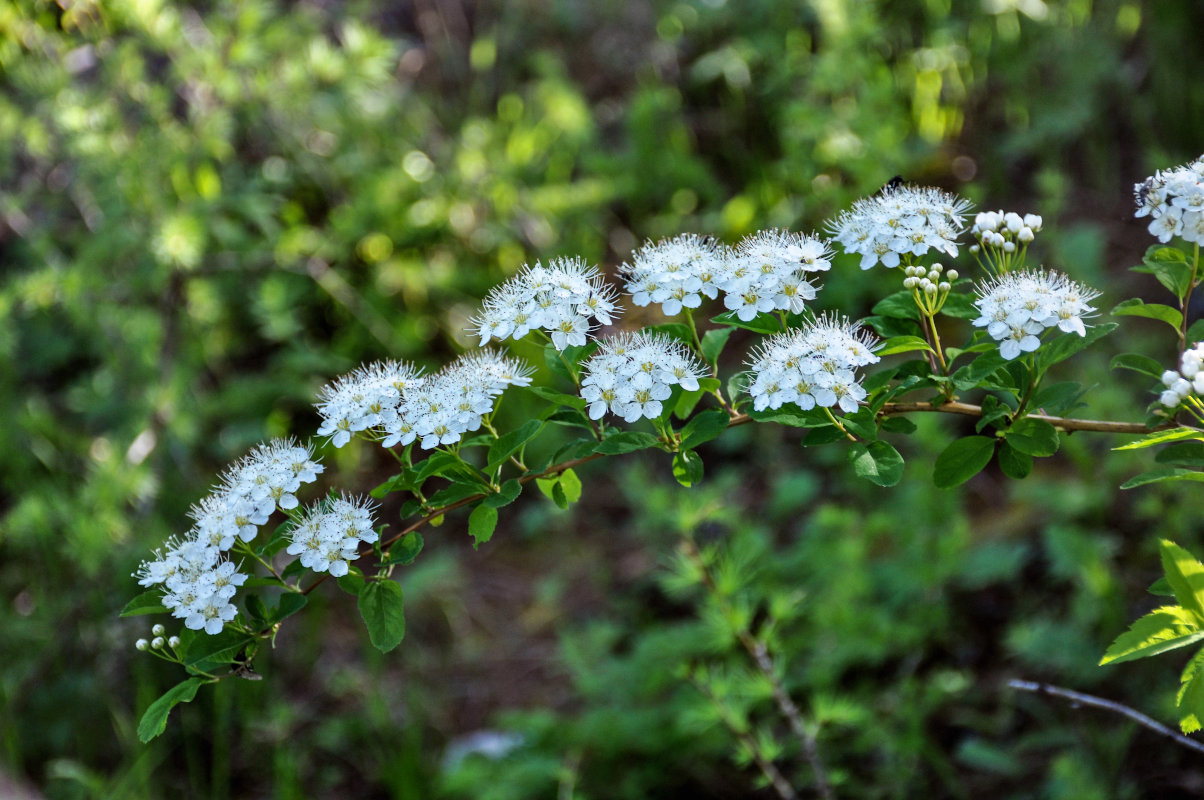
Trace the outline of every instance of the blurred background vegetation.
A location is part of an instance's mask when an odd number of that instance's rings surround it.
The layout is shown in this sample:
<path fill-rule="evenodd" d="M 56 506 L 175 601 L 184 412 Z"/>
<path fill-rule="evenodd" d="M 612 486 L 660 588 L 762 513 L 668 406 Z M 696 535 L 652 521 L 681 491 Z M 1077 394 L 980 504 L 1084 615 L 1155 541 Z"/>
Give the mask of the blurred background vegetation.
<path fill-rule="evenodd" d="M 370 649 L 349 598 L 328 587 L 260 662 L 266 681 L 223 683 L 182 708 L 160 740 L 139 746 L 132 730 L 144 706 L 180 676 L 132 649 L 149 622 L 115 618 L 136 587 L 128 575 L 150 549 L 188 526 L 185 514 L 225 464 L 265 437 L 314 431 L 317 387 L 363 361 L 396 356 L 434 367 L 469 345 L 463 325 L 488 288 L 533 259 L 577 254 L 612 271 L 641 240 L 692 230 L 732 239 L 766 226 L 807 230 L 896 175 L 958 191 L 981 206 L 1044 214 L 1038 259 L 1105 290 L 1100 306 L 1161 289 L 1124 273 L 1152 240 L 1131 216 L 1131 184 L 1204 150 L 1204 7 L 1190 0 L 781 1 L 417 0 L 407 3 L 245 0 L 12 0 L 0 5 L 0 561 L 0 792 L 62 798 L 188 797 L 597 798 L 772 796 L 692 678 L 702 671 L 779 752 L 778 765 L 804 791 L 811 772 L 724 626 L 722 606 L 775 617 L 782 679 L 802 709 L 822 722 L 818 745 L 840 797 L 1197 797 L 1204 784 L 1197 757 L 1119 719 L 1006 690 L 1007 677 L 1045 680 L 1108 696 L 1173 721 L 1174 657 L 1098 669 L 1101 651 L 1137 614 L 1157 604 L 1143 589 L 1158 576 L 1157 536 L 1199 547 L 1198 515 L 1183 483 L 1119 494 L 1114 487 L 1143 464 L 1107 454 L 1114 441 L 1080 434 L 1022 483 L 988 471 L 957 491 L 935 490 L 926 471 L 957 421 L 927 419 L 903 447 L 910 469 L 892 491 L 856 484 L 839 449 L 801 447 L 795 430 L 741 428 L 709 446 L 707 482 L 682 491 L 657 457 L 583 469 L 586 498 L 567 514 L 532 496 L 507 509 L 493 543 L 473 553 L 460 517 L 429 533 L 424 555 L 401 576 L 410 613 L 407 642 L 385 658 Z M 1060 367 L 1091 386 L 1089 415 L 1140 420 L 1149 387 L 1109 370 L 1105 351 Z M 896 278 L 840 259 L 820 300 L 861 316 Z M 339 485 L 365 491 L 390 470 L 381 452 L 355 446 L 323 453 Z M 1169 363 L 1175 344 L 1143 320 L 1130 320 L 1104 351 L 1139 350 Z M 708 595 L 689 580 L 688 552 L 711 560 L 725 595 Z M 627 325 L 658 321 L 644 308 Z M 747 340 L 728 347 L 736 367 Z"/>

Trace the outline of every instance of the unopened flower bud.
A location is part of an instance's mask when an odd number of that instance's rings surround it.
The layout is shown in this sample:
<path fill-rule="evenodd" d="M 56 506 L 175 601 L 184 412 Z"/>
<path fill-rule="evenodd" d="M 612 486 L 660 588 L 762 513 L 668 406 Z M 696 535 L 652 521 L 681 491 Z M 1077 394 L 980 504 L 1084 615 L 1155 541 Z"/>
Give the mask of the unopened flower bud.
<path fill-rule="evenodd" d="M 1043 221 L 1042 217 L 1040 215 L 1032 214 L 1026 214 L 1023 219 L 1024 224 L 1034 232 L 1038 232 L 1042 229 Z"/>
<path fill-rule="evenodd" d="M 976 254 L 980 252 L 980 245 L 974 244 L 968 248 L 972 254 Z"/>
<path fill-rule="evenodd" d="M 155 636 L 162 636 L 165 631 L 165 627 L 161 624 L 155 624 L 152 628 L 152 634 Z"/>
<path fill-rule="evenodd" d="M 949 281 L 956 281 L 959 277 L 959 273 L 955 270 L 952 269 L 947 272 L 947 277 Z"/>
<path fill-rule="evenodd" d="M 1016 247 L 1014 242 L 1006 241 L 1002 244 L 1002 248 L 1005 253 L 1011 253 L 1015 251 Z"/>
<path fill-rule="evenodd" d="M 1019 215 L 1013 212 L 1008 212 L 1004 218 L 1004 223 L 1009 231 L 1014 234 L 1018 233 L 1023 226 L 1023 220 Z"/>
<path fill-rule="evenodd" d="M 180 637 L 176 636 L 172 636 L 168 638 L 168 643 L 169 647 L 175 649 L 179 647 L 181 643 Z"/>
<path fill-rule="evenodd" d="M 1169 408 L 1176 408 L 1182 401 L 1183 397 L 1173 390 L 1169 389 L 1160 394 L 1160 402 L 1165 406 Z"/>
<path fill-rule="evenodd" d="M 160 636 L 156 636 L 149 645 L 154 649 L 162 649 L 165 644 L 165 639 Z"/>
<path fill-rule="evenodd" d="M 1199 372 L 1192 381 L 1192 385 L 1197 395 L 1204 395 L 1204 372 Z"/>
<path fill-rule="evenodd" d="M 997 247 L 1001 247 L 1006 241 L 1002 234 L 996 232 L 991 234 L 991 238 L 990 245 Z"/>
<path fill-rule="evenodd" d="M 1174 386 L 1181 376 L 1178 372 L 1171 370 L 1165 370 L 1161 377 L 1161 381 L 1165 387 L 1170 388 Z"/>
<path fill-rule="evenodd" d="M 951 290 L 951 283 L 943 281 L 938 284 L 939 291 L 943 292 L 947 292 Z"/>
<path fill-rule="evenodd" d="M 927 282 L 924 287 L 925 293 L 931 295 L 935 295 L 937 291 L 936 285 L 930 282 Z"/>
<path fill-rule="evenodd" d="M 149 649 L 150 644 L 148 640 L 143 638 L 144 639 L 138 639 L 135 643 L 135 648 L 140 651 L 145 651 Z"/>
<path fill-rule="evenodd" d="M 909 289 L 914 288 L 917 284 L 918 280 L 914 277 L 907 277 L 903 282 L 904 288 Z"/>
<path fill-rule="evenodd" d="M 1025 225 L 1017 235 L 1018 242 L 1019 241 L 1026 244 L 1032 242 L 1035 238 L 1033 230 Z"/>
<path fill-rule="evenodd" d="M 1185 397 L 1192 392 L 1192 385 L 1188 380 L 1180 378 L 1170 389 L 1182 397 Z"/>

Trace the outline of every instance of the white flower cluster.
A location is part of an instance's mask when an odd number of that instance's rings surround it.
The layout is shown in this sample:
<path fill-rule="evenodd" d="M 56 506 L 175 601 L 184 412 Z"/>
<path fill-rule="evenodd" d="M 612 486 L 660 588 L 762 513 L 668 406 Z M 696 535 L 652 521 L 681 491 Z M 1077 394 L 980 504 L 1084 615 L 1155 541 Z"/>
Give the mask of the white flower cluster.
<path fill-rule="evenodd" d="M 187 628 L 216 634 L 238 613 L 231 599 L 248 576 L 239 572 L 233 562 L 223 559 L 222 553 L 232 548 L 237 540 L 250 541 L 276 508 L 291 509 L 298 505 L 294 492 L 303 484 L 313 481 L 324 468 L 313 460 L 312 450 L 289 440 L 274 440 L 258 447 L 227 469 L 218 488 L 189 511 L 196 524 L 182 540 L 168 540 L 165 553 L 155 550 L 156 560 L 142 563 L 135 575 L 142 586 L 164 585 L 163 605 L 184 621 Z"/>
<path fill-rule="evenodd" d="M 422 448 L 427 449 L 458 442 L 464 433 L 479 430 L 484 415 L 492 412 L 495 400 L 508 385 L 527 386 L 531 381 L 532 368 L 521 361 L 509 358 L 490 350 L 479 350 L 462 356 L 439 372 L 415 383 L 400 394 L 398 404 L 382 425 L 384 447 L 409 444 L 418 438 Z"/>
<path fill-rule="evenodd" d="M 984 247 L 991 247 L 999 249 L 1006 253 L 1013 253 L 1017 248 L 1017 242 L 1022 247 L 1032 242 L 1043 225 L 1043 217 L 1033 214 L 1025 214 L 1022 218 L 1018 213 L 999 210 L 977 213 L 970 233 Z M 978 252 L 979 245 L 972 245 L 971 252 Z"/>
<path fill-rule="evenodd" d="M 598 350 L 585 365 L 580 395 L 589 403 L 588 413 L 591 419 L 599 419 L 608 411 L 623 417 L 626 422 L 633 423 L 644 417 L 651 419 L 661 416 L 664 401 L 671 395 L 671 386 L 678 385 L 688 392 L 699 388 L 698 380 L 707 373 L 683 344 L 664 335 L 640 332 L 622 334 L 602 340 Z"/>
<path fill-rule="evenodd" d="M 373 528 L 372 513 L 376 505 L 364 499 L 340 496 L 310 507 L 290 534 L 291 543 L 286 550 L 291 555 L 299 555 L 301 564 L 316 572 L 327 572 L 335 578 L 348 574 L 350 562 L 358 558 L 359 543 L 374 543 L 380 538 Z"/>
<path fill-rule="evenodd" d="M 519 340 L 533 329 L 542 329 L 549 335 L 556 349 L 563 350 L 569 346 L 585 346 L 587 333 L 591 332 L 596 324 L 609 325 L 620 310 L 616 304 L 616 292 L 604 279 L 596 268 L 579 259 L 553 259 L 546 267 L 537 262 L 534 266 L 524 268 L 514 277 L 490 291 L 479 314 L 472 321 L 472 329 L 479 335 L 482 347 L 493 339 L 502 341 L 508 338 Z"/>
<path fill-rule="evenodd" d="M 713 299 L 717 296 L 719 285 L 727 255 L 725 247 L 709 239 L 691 233 L 654 243 L 648 242 L 633 254 L 631 263 L 621 264 L 620 271 L 626 278 L 626 291 L 632 295 L 632 302 L 637 306 L 646 306 L 652 303 L 661 304 L 665 316 L 673 316 L 685 309 L 699 308 L 704 296 Z"/>
<path fill-rule="evenodd" d="M 317 407 L 322 420 L 318 435 L 330 437 L 335 447 L 341 447 L 349 442 L 353 433 L 380 427 L 395 417 L 402 393 L 422 381 L 421 371 L 408 364 L 395 361 L 384 361 L 362 366 L 349 374 L 324 387 L 320 392 Z"/>
<path fill-rule="evenodd" d="M 1169 170 L 1159 171 L 1134 187 L 1137 207 L 1135 218 L 1150 216 L 1149 232 L 1163 242 L 1169 242 L 1172 237 L 1179 236 L 1186 241 L 1204 245 L 1204 154 L 1194 161 Z"/>
<path fill-rule="evenodd" d="M 992 338 L 1000 342 L 1000 354 L 1007 359 L 1014 359 L 1022 353 L 1036 351 L 1040 345 L 1040 335 L 1052 327 L 1085 336 L 1086 331 L 1083 319 L 1096 311 L 1089 304 L 1099 293 L 1054 271 L 1038 270 L 1024 270 L 1006 274 L 983 285 L 975 304 L 981 315 L 972 322 L 976 327 L 984 327 Z"/>
<path fill-rule="evenodd" d="M 785 403 L 792 403 L 803 409 L 837 406 L 846 413 L 854 413 L 867 394 L 857 379 L 857 369 L 881 360 L 873 353 L 877 338 L 845 318 L 825 315 L 803 328 L 778 334 L 765 341 L 754 354 L 750 367 L 752 377 L 748 390 L 753 400 L 755 410 L 778 409 Z"/>
<path fill-rule="evenodd" d="M 743 321 L 749 321 L 758 314 L 778 310 L 798 313 L 804 310 L 805 302 L 815 298 L 817 289 L 807 278 L 807 273 L 830 270 L 830 250 L 822 240 L 808 235 L 777 230 L 767 230 L 748 236 L 732 249 L 693 234 L 646 244 L 633 255 L 632 262 L 620 268 L 627 279 L 625 287 L 637 307 L 660 303 L 666 316 L 673 316 L 685 309 L 699 308 L 704 297 L 713 299 L 722 291 L 725 305 Z"/>
<path fill-rule="evenodd" d="M 856 201 L 852 208 L 841 213 L 828 227 L 834 238 L 847 252 L 861 254 L 861 269 L 869 269 L 879 262 L 888 267 L 898 267 L 903 255 L 922 256 L 932 249 L 954 257 L 959 253 L 956 240 L 963 230 L 963 217 L 970 206 L 970 202 L 933 187 L 889 186 L 876 195 Z"/>
<path fill-rule="evenodd" d="M 816 237 L 783 231 L 762 231 L 745 238 L 729 253 L 719 285 L 724 293 L 724 305 L 743 321 L 749 321 L 758 314 L 776 310 L 800 313 L 805 309 L 805 302 L 815 299 L 817 288 L 806 278 L 806 273 L 831 269 L 830 251 L 827 245 Z"/>
<path fill-rule="evenodd" d="M 1179 373 L 1169 369 L 1162 374 L 1162 382 L 1166 389 L 1160 396 L 1161 403 L 1168 408 L 1176 408 L 1194 392 L 1198 396 L 1204 396 L 1204 341 L 1185 351 L 1181 358 Z"/>

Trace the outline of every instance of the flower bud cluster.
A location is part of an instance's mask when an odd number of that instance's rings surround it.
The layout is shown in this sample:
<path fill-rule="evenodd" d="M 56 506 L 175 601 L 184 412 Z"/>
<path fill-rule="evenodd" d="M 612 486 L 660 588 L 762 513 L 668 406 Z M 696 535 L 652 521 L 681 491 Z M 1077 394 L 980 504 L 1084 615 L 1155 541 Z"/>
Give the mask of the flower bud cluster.
<path fill-rule="evenodd" d="M 969 202 L 939 189 L 928 187 L 899 186 L 888 187 L 876 195 L 856 201 L 852 208 L 841 213 L 829 226 L 831 233 L 847 252 L 861 254 L 861 269 L 868 269 L 881 262 L 886 267 L 897 267 L 904 256 L 923 256 L 931 249 L 955 257 L 958 253 L 957 239 L 963 231 L 964 216 L 970 206 Z"/>
<path fill-rule="evenodd" d="M 320 393 L 317 408 L 323 420 L 317 434 L 330 437 L 335 447 L 342 447 L 349 442 L 353 433 L 382 426 L 396 416 L 396 410 L 402 393 L 422 382 L 421 371 L 408 364 L 395 361 L 384 361 L 362 366 L 351 373 L 324 387 Z"/>
<path fill-rule="evenodd" d="M 1032 214 L 1022 216 L 1015 212 L 1005 212 L 999 210 L 977 213 L 970 233 L 980 244 L 970 246 L 971 252 L 978 254 L 980 247 L 997 249 L 1007 254 L 1014 253 L 1018 247 L 1022 248 L 1033 241 L 1036 233 L 1041 231 L 1043 224 L 1042 216 Z"/>
<path fill-rule="evenodd" d="M 1176 408 L 1190 395 L 1204 396 L 1204 341 L 1186 350 L 1181 357 L 1179 372 L 1168 370 L 1163 373 L 1161 380 L 1166 389 L 1161 393 L 1160 400 L 1163 405 L 1172 409 Z"/>
<path fill-rule="evenodd" d="M 152 639 L 150 640 L 143 638 L 138 639 L 134 645 L 137 650 L 144 652 L 148 650 L 161 650 L 168 646 L 174 650 L 180 646 L 181 642 L 180 638 L 176 636 L 165 637 L 166 629 L 162 624 L 155 624 L 151 630 Z"/>
<path fill-rule="evenodd" d="M 196 524 L 182 540 L 169 540 L 165 553 L 157 550 L 153 561 L 143 562 L 135 574 L 142 586 L 162 585 L 165 590 L 163 604 L 190 629 L 216 633 L 238 613 L 231 600 L 248 576 L 237 571 L 236 565 L 221 555 L 238 541 L 250 542 L 277 507 L 284 510 L 295 508 L 298 503 L 294 493 L 302 484 L 312 482 L 324 468 L 314 460 L 312 450 L 293 441 L 277 439 L 261 445 L 225 470 L 220 487 L 189 511 Z"/>
<path fill-rule="evenodd" d="M 905 268 L 904 288 L 917 292 L 923 295 L 931 296 L 949 292 L 952 287 L 952 282 L 958 279 L 959 273 L 955 270 L 944 271 L 944 266 L 938 263 L 930 267 L 916 266 Z"/>
<path fill-rule="evenodd" d="M 585 365 L 580 395 L 589 403 L 588 412 L 591 419 L 599 419 L 608 411 L 622 417 L 630 424 L 644 418 L 654 419 L 662 415 L 663 401 L 669 398 L 673 386 L 680 386 L 687 391 L 698 390 L 698 380 L 706 374 L 702 366 L 682 343 L 665 335 L 640 332 L 622 334 L 602 340 L 598 350 Z"/>
<path fill-rule="evenodd" d="M 1137 207 L 1135 218 L 1150 216 L 1149 232 L 1165 243 L 1175 236 L 1196 244 L 1204 244 L 1204 154 L 1192 162 L 1167 170 L 1159 171 L 1134 187 Z"/>
<path fill-rule="evenodd" d="M 750 367 L 752 377 L 748 390 L 755 410 L 778 409 L 785 403 L 792 403 L 804 410 L 837 406 L 846 413 L 854 413 L 867 393 L 860 384 L 856 372 L 860 368 L 881 360 L 873 352 L 878 343 L 875 337 L 847 319 L 826 315 L 803 328 L 775 335 L 762 344 L 754 354 Z"/>
<path fill-rule="evenodd" d="M 1053 271 L 1039 270 L 1025 270 L 1005 274 L 982 285 L 975 303 L 981 315 L 972 322 L 976 327 L 984 327 L 992 338 L 1000 342 L 1000 354 L 1007 359 L 1014 359 L 1024 352 L 1033 352 L 1040 347 L 1040 335 L 1052 327 L 1084 336 L 1086 332 L 1083 318 L 1091 316 L 1096 310 L 1088 304 L 1100 293 Z"/>
<path fill-rule="evenodd" d="M 396 407 L 381 426 L 383 446 L 406 445 L 418 439 L 422 448 L 429 449 L 458 442 L 465 433 L 475 431 L 481 427 L 484 415 L 493 412 L 495 400 L 508 385 L 530 385 L 533 369 L 522 361 L 504 356 L 490 350 L 479 350 L 462 356 L 439 372 L 415 384 L 401 393 Z"/>
<path fill-rule="evenodd" d="M 373 527 L 372 514 L 376 505 L 365 499 L 340 496 L 311 506 L 289 535 L 291 542 L 287 548 L 288 555 L 299 555 L 301 564 L 316 572 L 327 572 L 335 578 L 348 574 L 351 561 L 357 559 L 359 544 L 376 542 L 379 537 Z"/>
<path fill-rule="evenodd" d="M 615 291 L 603 278 L 597 269 L 578 258 L 553 259 L 546 267 L 537 262 L 534 266 L 525 267 L 514 277 L 493 289 L 485 299 L 482 310 L 471 321 L 483 347 L 493 339 L 502 341 L 508 338 L 519 340 L 532 330 L 541 328 L 548 334 L 557 350 L 563 350 L 569 346 L 585 346 L 587 336 L 597 324 L 610 325 L 619 311 Z"/>

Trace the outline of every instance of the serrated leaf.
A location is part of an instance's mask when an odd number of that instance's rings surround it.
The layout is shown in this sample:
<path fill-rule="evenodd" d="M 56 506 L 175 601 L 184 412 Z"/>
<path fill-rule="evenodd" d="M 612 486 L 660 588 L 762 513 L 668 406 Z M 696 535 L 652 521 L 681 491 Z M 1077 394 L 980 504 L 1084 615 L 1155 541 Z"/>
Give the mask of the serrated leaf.
<path fill-rule="evenodd" d="M 1137 475 L 1121 484 L 1120 489 L 1129 489 L 1155 483 L 1185 481 L 1204 482 L 1204 472 L 1178 467 L 1160 467 Z"/>
<path fill-rule="evenodd" d="M 1010 478 L 1018 480 L 1026 478 L 1031 472 L 1033 465 L 1033 460 L 1032 456 L 1024 452 L 1019 451 L 1005 440 L 1000 446 L 997 453 L 997 460 L 1002 472 Z"/>
<path fill-rule="evenodd" d="M 1080 336 L 1073 334 L 1064 334 L 1057 337 L 1045 344 L 1037 351 L 1038 367 L 1038 375 L 1049 367 L 1085 349 L 1114 331 L 1120 326 L 1116 323 L 1107 323 L 1088 328 L 1085 336 Z"/>
<path fill-rule="evenodd" d="M 1187 551 L 1169 540 L 1162 539 L 1160 543 L 1161 561 L 1165 575 L 1179 605 L 1195 613 L 1200 620 L 1204 622 L 1204 566 Z"/>
<path fill-rule="evenodd" d="M 1116 451 L 1141 449 L 1161 444 L 1179 441 L 1190 440 L 1204 441 L 1204 434 L 1193 428 L 1182 427 L 1169 430 L 1150 433 L 1135 441 L 1113 448 Z"/>
<path fill-rule="evenodd" d="M 359 594 L 357 605 L 368 632 L 371 643 L 382 652 L 388 652 L 396 647 L 404 638 L 405 627 L 403 593 L 400 585 L 391 580 L 371 581 Z"/>
<path fill-rule="evenodd" d="M 700 482 L 703 477 L 703 463 L 701 457 L 695 452 L 691 450 L 681 450 L 674 454 L 672 465 L 675 479 L 684 487 L 688 488 Z"/>
<path fill-rule="evenodd" d="M 681 449 L 693 449 L 706 442 L 713 440 L 723 433 L 728 427 L 730 420 L 728 413 L 721 409 L 708 409 L 695 416 L 686 424 L 681 433 Z"/>
<path fill-rule="evenodd" d="M 850 447 L 849 455 L 855 474 L 879 486 L 886 487 L 894 486 L 902 477 L 904 466 L 903 459 L 896 449 L 886 442 L 880 440 L 866 444 L 859 442 Z"/>
<path fill-rule="evenodd" d="M 1144 355 L 1133 353 L 1124 353 L 1114 356 L 1109 364 L 1111 370 L 1124 369 L 1134 371 L 1160 380 L 1164 367 L 1156 360 Z"/>
<path fill-rule="evenodd" d="M 162 605 L 163 595 L 162 589 L 152 589 L 141 593 L 128 602 L 123 608 L 119 616 L 126 617 L 162 613 L 168 613 L 168 609 Z"/>
<path fill-rule="evenodd" d="M 190 702 L 194 699 L 198 689 L 207 682 L 200 678 L 192 677 L 178 684 L 151 703 L 140 719 L 137 730 L 139 741 L 145 744 L 163 733 L 171 711 L 177 704 Z"/>
<path fill-rule="evenodd" d="M 544 423 L 537 419 L 527 421 L 517 429 L 509 432 L 497 438 L 489 448 L 487 459 L 486 471 L 491 472 L 524 446 L 542 430 Z"/>
<path fill-rule="evenodd" d="M 407 566 L 415 560 L 422 550 L 424 545 L 424 540 L 421 534 L 416 531 L 411 531 L 391 545 L 387 556 L 381 559 L 380 566 L 398 565 Z"/>
<path fill-rule="evenodd" d="M 731 334 L 733 329 L 728 327 L 709 330 L 701 338 L 701 353 L 708 364 L 715 365 Z"/>
<path fill-rule="evenodd" d="M 510 504 L 518 497 L 522 489 L 522 485 L 518 479 L 512 479 L 502 484 L 498 492 L 487 496 L 483 502 L 486 505 L 495 508 L 500 508 Z"/>
<path fill-rule="evenodd" d="M 980 436 L 969 436 L 953 441 L 938 457 L 935 464 L 933 478 L 936 485 L 941 488 L 949 488 L 961 484 L 980 471 L 990 462 L 995 446 L 995 438 Z"/>
<path fill-rule="evenodd" d="M 1060 444 L 1060 437 L 1055 427 L 1047 421 L 1026 417 L 1012 424 L 1006 433 L 1007 442 L 1014 448 L 1019 451 L 1035 457 L 1044 457 L 1051 456 L 1057 452 Z"/>
<path fill-rule="evenodd" d="M 658 438 L 648 433 L 633 431 L 621 431 L 607 436 L 596 448 L 596 452 L 607 455 L 619 455 L 658 446 Z"/>
<path fill-rule="evenodd" d="M 1155 655 L 1192 644 L 1204 638 L 1199 619 L 1191 612 L 1179 606 L 1166 606 L 1156 609 L 1133 623 L 1127 632 L 1120 635 L 1109 647 L 1101 660 L 1100 665 L 1130 661 Z"/>
<path fill-rule="evenodd" d="M 1170 326 L 1178 333 L 1183 320 L 1181 312 L 1169 306 L 1158 304 L 1148 304 L 1139 298 L 1130 298 L 1117 305 L 1110 313 L 1114 316 L 1133 316 L 1158 320 Z"/>
<path fill-rule="evenodd" d="M 455 481 L 447 487 L 438 491 L 428 499 L 428 504 L 433 508 L 443 508 L 466 499 L 485 494 L 489 488 L 480 483 Z"/>
<path fill-rule="evenodd" d="M 1143 266 L 1133 268 L 1134 272 L 1151 274 L 1178 299 L 1183 300 L 1191 286 L 1192 276 L 1192 267 L 1188 262 L 1186 254 L 1177 248 L 1156 244 L 1148 249 L 1143 258 Z"/>
<path fill-rule="evenodd" d="M 490 542 L 498 521 L 498 512 L 496 508 L 482 504 L 473 509 L 468 519 L 468 530 L 474 541 L 474 550 L 482 543 Z"/>
<path fill-rule="evenodd" d="M 1181 676 L 1181 685 L 1176 698 L 1177 707 L 1180 718 L 1180 728 L 1185 733 L 1192 733 L 1201 729 L 1201 722 L 1204 718 L 1204 667 L 1204 648 L 1188 662 Z"/>
<path fill-rule="evenodd" d="M 886 340 L 873 352 L 879 357 L 901 353 L 917 351 L 934 352 L 928 342 L 917 336 L 905 335 L 903 336 L 896 336 Z"/>
<path fill-rule="evenodd" d="M 1146 589 L 1149 593 L 1158 596 L 1174 597 L 1174 593 L 1170 585 L 1165 576 L 1158 579 Z"/>

